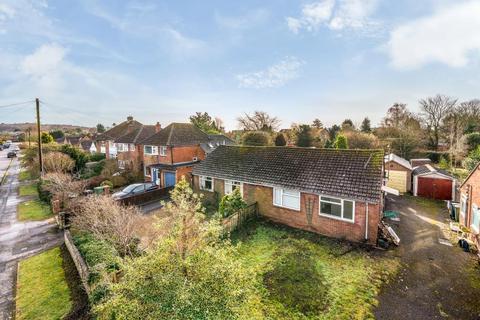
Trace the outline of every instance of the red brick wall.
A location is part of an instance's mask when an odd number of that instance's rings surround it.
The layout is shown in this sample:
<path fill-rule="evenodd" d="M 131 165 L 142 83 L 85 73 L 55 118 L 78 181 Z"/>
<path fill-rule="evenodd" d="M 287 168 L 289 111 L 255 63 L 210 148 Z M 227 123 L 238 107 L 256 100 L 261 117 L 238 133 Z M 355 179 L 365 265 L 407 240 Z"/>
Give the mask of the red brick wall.
<path fill-rule="evenodd" d="M 466 227 L 470 228 L 471 223 L 473 218 L 472 214 L 472 205 L 474 204 L 480 207 L 480 169 L 476 168 L 474 172 L 470 176 L 460 189 L 461 196 L 460 197 L 460 203 L 463 195 L 468 197 L 467 206 L 466 218 L 467 219 L 463 220 L 461 214 L 459 219 L 460 224 Z M 479 248 L 480 246 L 480 235 L 476 234 L 473 238 Z"/>
<path fill-rule="evenodd" d="M 205 159 L 205 152 L 198 146 L 185 146 L 181 147 L 167 147 L 166 156 L 159 156 L 159 163 L 164 163 L 168 164 L 193 161 L 193 158 L 196 157 L 200 160 Z M 172 152 L 173 154 L 173 161 L 172 158 Z"/>
<path fill-rule="evenodd" d="M 355 218 L 353 223 L 330 218 L 319 215 L 319 196 L 314 194 L 305 193 L 301 193 L 301 207 L 300 211 L 293 210 L 273 205 L 273 188 L 247 184 L 243 184 L 243 192 L 244 198 L 247 203 L 251 203 L 258 202 L 259 212 L 266 217 L 275 222 L 281 223 L 293 227 L 314 232 L 331 237 L 342 238 L 352 241 L 361 242 L 365 241 L 366 204 L 362 202 L 355 202 Z M 368 243 L 372 244 L 376 244 L 378 229 L 378 224 L 380 220 L 381 212 L 381 204 L 368 204 L 369 218 Z M 214 184 L 214 189 L 218 194 L 220 199 L 224 194 L 224 181 L 220 179 L 215 179 Z M 195 192 L 202 192 L 207 197 L 213 197 L 216 193 L 199 190 L 199 179 L 196 175 L 194 178 L 194 188 Z M 310 223 L 307 213 L 307 202 L 311 210 L 311 218 Z"/>

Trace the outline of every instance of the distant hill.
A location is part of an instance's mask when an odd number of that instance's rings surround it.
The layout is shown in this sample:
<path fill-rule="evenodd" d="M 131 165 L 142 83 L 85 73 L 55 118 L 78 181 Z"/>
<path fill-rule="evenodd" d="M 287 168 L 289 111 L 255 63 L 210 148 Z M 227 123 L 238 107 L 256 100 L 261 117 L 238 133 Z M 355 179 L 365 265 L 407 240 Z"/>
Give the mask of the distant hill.
<path fill-rule="evenodd" d="M 95 131 L 95 128 L 89 127 L 71 125 L 63 124 L 42 124 L 41 128 L 43 132 L 44 131 L 58 130 L 59 129 L 63 131 L 68 132 L 74 131 L 79 129 L 81 131 L 91 131 L 89 132 Z M 4 123 L 0 123 L 0 132 L 16 132 L 20 131 L 23 132 L 29 128 L 36 129 L 36 123 L 14 123 L 10 124 Z"/>

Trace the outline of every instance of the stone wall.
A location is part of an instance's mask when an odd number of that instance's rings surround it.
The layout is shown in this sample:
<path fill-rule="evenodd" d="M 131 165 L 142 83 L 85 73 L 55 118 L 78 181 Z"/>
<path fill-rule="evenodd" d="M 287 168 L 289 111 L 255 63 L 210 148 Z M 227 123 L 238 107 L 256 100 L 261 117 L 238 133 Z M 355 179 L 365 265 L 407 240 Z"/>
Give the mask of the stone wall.
<path fill-rule="evenodd" d="M 69 230 L 64 230 L 64 236 L 65 244 L 74 262 L 80 277 L 83 285 L 88 295 L 89 291 L 90 293 L 90 288 L 88 284 L 89 272 L 88 268 L 83 258 L 78 250 L 75 245 Z"/>

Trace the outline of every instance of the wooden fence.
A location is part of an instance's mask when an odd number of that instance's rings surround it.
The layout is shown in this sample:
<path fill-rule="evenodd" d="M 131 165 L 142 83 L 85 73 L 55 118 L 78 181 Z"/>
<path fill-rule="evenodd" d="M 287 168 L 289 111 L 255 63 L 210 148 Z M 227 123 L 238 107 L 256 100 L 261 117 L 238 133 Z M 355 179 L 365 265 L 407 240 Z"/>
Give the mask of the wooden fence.
<path fill-rule="evenodd" d="M 247 221 L 252 219 L 258 216 L 258 206 L 257 201 L 240 210 L 228 217 L 223 219 L 222 224 L 224 233 L 231 233 Z"/>
<path fill-rule="evenodd" d="M 119 199 L 119 202 L 124 205 L 139 205 L 147 203 L 152 201 L 159 200 L 159 201 L 165 199 L 169 197 L 169 192 L 174 188 L 172 187 L 167 187 L 165 188 L 161 188 L 150 191 L 136 195 L 135 195 L 121 199 Z"/>

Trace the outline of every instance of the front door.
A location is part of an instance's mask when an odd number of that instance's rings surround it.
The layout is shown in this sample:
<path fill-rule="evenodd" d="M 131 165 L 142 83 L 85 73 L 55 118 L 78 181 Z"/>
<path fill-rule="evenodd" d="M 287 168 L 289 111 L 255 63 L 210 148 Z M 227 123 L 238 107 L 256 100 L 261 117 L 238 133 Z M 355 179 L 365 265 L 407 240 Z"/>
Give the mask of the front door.
<path fill-rule="evenodd" d="M 174 186 L 176 182 L 176 176 L 175 172 L 164 172 L 165 186 L 166 187 Z"/>

